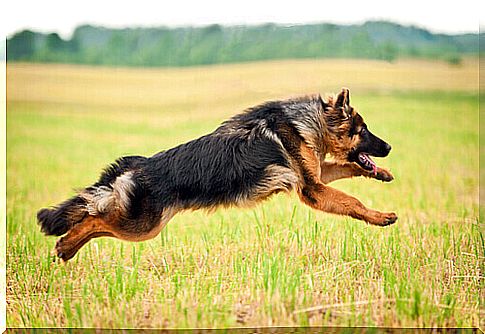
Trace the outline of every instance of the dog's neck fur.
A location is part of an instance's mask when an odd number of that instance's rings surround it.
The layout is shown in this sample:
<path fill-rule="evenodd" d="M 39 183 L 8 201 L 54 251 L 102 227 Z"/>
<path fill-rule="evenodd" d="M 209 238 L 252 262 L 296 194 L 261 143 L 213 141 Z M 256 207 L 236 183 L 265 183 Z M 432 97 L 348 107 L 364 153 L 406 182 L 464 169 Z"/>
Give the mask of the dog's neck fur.
<path fill-rule="evenodd" d="M 335 106 L 336 99 L 333 96 L 327 97 L 326 101 L 318 94 L 317 94 L 289 100 L 285 109 L 286 112 L 291 118 L 292 123 L 298 131 L 308 147 L 313 150 L 318 157 L 323 161 L 327 155 L 331 155 L 337 162 L 343 163 L 347 162 L 347 142 L 349 139 L 348 134 L 351 124 L 347 120 L 348 116 L 344 113 L 342 109 Z M 311 113 L 312 117 L 302 117 L 302 113 Z"/>

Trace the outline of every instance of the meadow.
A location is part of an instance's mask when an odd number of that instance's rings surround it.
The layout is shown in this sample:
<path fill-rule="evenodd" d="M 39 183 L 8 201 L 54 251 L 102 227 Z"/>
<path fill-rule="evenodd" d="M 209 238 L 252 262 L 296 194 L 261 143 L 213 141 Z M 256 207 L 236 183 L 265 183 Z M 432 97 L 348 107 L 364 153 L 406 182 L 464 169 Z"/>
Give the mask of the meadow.
<path fill-rule="evenodd" d="M 479 166 L 478 61 L 469 58 L 457 67 L 441 62 L 401 60 L 396 62 L 329 60 L 279 61 L 174 69 L 134 69 L 16 63 L 7 65 L 7 327 L 205 328 L 272 326 L 293 326 L 478 327 L 483 316 L 484 223 L 479 219 Z M 394 225 L 381 229 L 352 219 L 316 212 L 299 202 L 297 195 L 278 195 L 250 209 L 220 209 L 213 213 L 189 212 L 177 215 L 155 239 L 138 244 L 105 238 L 92 240 L 67 265 L 55 260 L 51 253 L 57 239 L 41 235 L 34 216 L 39 208 L 54 205 L 96 180 L 101 169 L 121 155 L 139 154 L 150 155 L 212 131 L 220 122 L 241 110 L 267 100 L 314 92 L 338 92 L 342 86 L 350 87 L 352 104 L 360 111 L 372 131 L 394 146 L 388 158 L 375 160 L 392 171 L 396 179 L 391 184 L 360 178 L 335 182 L 334 186 L 356 196 L 371 208 L 396 212 L 400 219 Z"/>

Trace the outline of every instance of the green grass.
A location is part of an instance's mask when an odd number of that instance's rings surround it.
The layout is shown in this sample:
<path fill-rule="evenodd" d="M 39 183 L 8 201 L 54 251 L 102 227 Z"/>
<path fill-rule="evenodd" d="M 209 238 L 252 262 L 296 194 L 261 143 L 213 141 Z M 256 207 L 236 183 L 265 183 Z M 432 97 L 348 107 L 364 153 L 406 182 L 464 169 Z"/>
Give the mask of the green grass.
<path fill-rule="evenodd" d="M 213 101 L 214 113 L 199 105 L 197 99 L 173 101 L 158 108 L 139 104 L 120 106 L 43 101 L 19 97 L 9 99 L 7 116 L 7 326 L 12 327 L 238 327 L 278 325 L 380 326 L 427 327 L 442 326 L 477 327 L 481 316 L 480 291 L 483 287 L 484 235 L 478 212 L 479 155 L 478 118 L 478 92 L 422 91 L 352 93 L 352 103 L 360 110 L 371 130 L 393 145 L 390 157 L 377 162 L 393 171 L 396 180 L 388 184 L 365 179 L 335 181 L 336 187 L 354 195 L 370 207 L 385 211 L 395 211 L 400 218 L 395 225 L 385 228 L 373 227 L 352 219 L 316 212 L 299 202 L 297 196 L 278 195 L 251 209 L 221 209 L 212 214 L 189 212 L 177 215 L 155 239 L 141 243 L 131 243 L 105 238 L 93 240 L 72 260 L 65 265 L 53 261 L 51 254 L 56 239 L 41 235 L 34 215 L 39 208 L 57 203 L 73 193 L 73 189 L 85 186 L 95 181 L 101 169 L 120 155 L 133 154 L 149 155 L 211 131 L 224 119 L 238 110 L 227 105 L 253 105 L 255 97 L 249 91 L 247 104 L 240 96 Z M 296 80 L 292 93 L 299 92 Z M 188 90 L 197 88 L 196 82 Z"/>

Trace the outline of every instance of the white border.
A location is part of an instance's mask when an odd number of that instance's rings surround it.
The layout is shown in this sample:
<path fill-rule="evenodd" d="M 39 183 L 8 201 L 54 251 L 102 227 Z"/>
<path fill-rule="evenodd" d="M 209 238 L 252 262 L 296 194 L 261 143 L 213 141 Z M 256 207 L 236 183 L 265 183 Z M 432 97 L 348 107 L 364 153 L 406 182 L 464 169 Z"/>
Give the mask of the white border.
<path fill-rule="evenodd" d="M 0 129 L 0 155 L 2 158 L 0 164 L 0 245 L 0 332 L 3 333 L 6 329 L 6 62 L 1 60 L 0 61 L 0 75 L 1 79 L 0 88 L 0 108 L 1 112 Z M 0 48 L 3 55 L 0 55 L 0 59 L 6 59 L 6 40 L 3 35 L 3 41 L 2 41 L 4 48 Z"/>

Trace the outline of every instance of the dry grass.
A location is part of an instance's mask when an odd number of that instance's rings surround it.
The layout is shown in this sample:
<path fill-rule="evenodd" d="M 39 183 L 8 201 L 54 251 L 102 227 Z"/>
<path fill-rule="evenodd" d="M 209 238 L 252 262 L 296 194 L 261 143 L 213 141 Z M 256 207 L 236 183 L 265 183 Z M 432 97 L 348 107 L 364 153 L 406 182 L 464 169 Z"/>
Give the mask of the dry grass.
<path fill-rule="evenodd" d="M 393 64 L 370 61 L 322 61 L 271 62 L 177 69 L 118 69 L 55 65 L 12 64 L 8 66 L 7 151 L 7 326 L 136 327 L 223 327 L 281 325 L 396 326 L 479 326 L 484 253 L 482 227 L 478 213 L 478 121 L 477 62 L 470 59 L 458 68 L 442 63 L 404 61 Z M 229 115 L 261 101 L 300 93 L 337 91 L 341 86 L 351 87 L 352 100 L 373 130 L 394 145 L 393 153 L 380 164 L 390 167 L 397 179 L 389 185 L 369 180 L 338 181 L 335 186 L 355 195 L 371 207 L 398 212 L 399 222 L 388 228 L 375 228 L 350 219 L 314 212 L 299 202 L 295 196 L 277 196 L 256 208 L 219 210 L 210 216 L 202 212 L 178 214 L 158 238 L 136 244 L 101 238 L 89 244 L 67 265 L 52 262 L 50 254 L 56 239 L 43 237 L 35 223 L 36 209 L 62 201 L 74 188 L 93 183 L 102 167 L 124 153 L 149 155 L 208 132 Z"/>
<path fill-rule="evenodd" d="M 62 65 L 14 64 L 8 66 L 8 96 L 9 100 L 80 104 L 89 105 L 122 107 L 126 106 L 155 107 L 196 103 L 204 107 L 218 105 L 229 106 L 229 113 L 235 100 L 242 106 L 246 106 L 249 98 L 251 103 L 257 103 L 262 99 L 306 92 L 336 91 L 343 86 L 347 86 L 360 93 L 371 91 L 378 92 L 391 92 L 407 90 L 424 91 L 476 91 L 478 84 L 478 60 L 468 58 L 461 66 L 453 66 L 440 62 L 408 60 L 391 63 L 367 60 L 319 60 L 279 61 L 204 67 L 194 67 L 179 69 L 154 69 L 108 68 Z"/>

